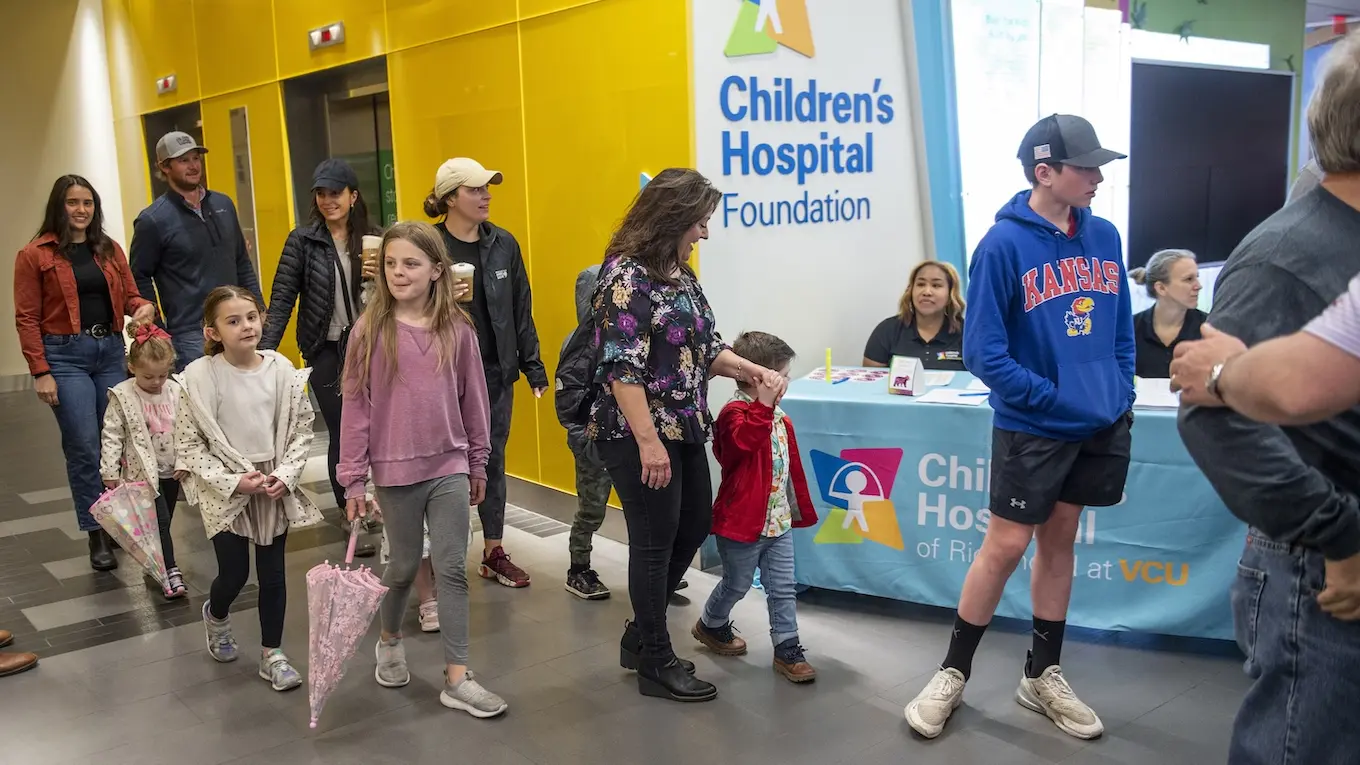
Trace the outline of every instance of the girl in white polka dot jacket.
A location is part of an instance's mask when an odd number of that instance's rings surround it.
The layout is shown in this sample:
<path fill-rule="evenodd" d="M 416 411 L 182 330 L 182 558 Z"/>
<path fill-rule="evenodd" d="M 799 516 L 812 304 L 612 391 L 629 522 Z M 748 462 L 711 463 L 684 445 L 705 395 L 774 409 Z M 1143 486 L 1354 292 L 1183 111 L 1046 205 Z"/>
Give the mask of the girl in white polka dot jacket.
<path fill-rule="evenodd" d="M 311 447 L 314 414 L 305 389 L 309 370 L 297 370 L 287 358 L 275 352 L 258 350 L 265 310 L 258 297 L 243 288 L 228 286 L 211 291 L 204 308 L 205 356 L 191 363 L 178 378 L 182 391 L 175 427 L 176 469 L 184 472 L 185 499 L 197 506 L 216 554 L 218 571 L 203 611 L 209 654 L 219 662 L 236 661 L 238 653 L 229 618 L 230 607 L 250 577 L 250 550 L 254 546 L 262 649 L 258 674 L 278 692 L 300 687 L 302 679 L 281 649 L 287 596 L 284 557 L 288 528 L 321 522 L 320 512 L 297 487 Z"/>

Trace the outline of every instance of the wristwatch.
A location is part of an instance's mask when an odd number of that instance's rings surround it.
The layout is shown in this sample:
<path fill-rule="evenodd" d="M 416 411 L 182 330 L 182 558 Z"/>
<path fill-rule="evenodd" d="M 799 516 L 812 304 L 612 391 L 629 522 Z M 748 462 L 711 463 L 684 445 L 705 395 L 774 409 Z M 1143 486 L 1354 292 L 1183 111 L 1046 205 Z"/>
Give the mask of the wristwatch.
<path fill-rule="evenodd" d="M 1212 367 L 1206 381 L 1205 388 L 1210 395 L 1223 400 L 1218 390 L 1218 386 L 1221 376 L 1227 362 L 1220 362 Z"/>

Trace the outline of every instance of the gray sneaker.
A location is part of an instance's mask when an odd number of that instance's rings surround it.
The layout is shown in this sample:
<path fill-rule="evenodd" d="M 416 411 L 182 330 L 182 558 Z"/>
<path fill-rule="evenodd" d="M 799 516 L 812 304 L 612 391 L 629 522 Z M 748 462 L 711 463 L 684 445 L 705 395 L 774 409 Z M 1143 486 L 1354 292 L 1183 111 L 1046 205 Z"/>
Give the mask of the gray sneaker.
<path fill-rule="evenodd" d="M 509 705 L 500 697 L 482 687 L 476 680 L 473 672 L 469 669 L 462 680 L 455 685 L 446 684 L 439 699 L 445 707 L 464 711 L 477 718 L 490 718 L 504 713 Z"/>
<path fill-rule="evenodd" d="M 231 630 L 230 617 L 220 621 L 213 618 L 209 611 L 209 603 L 205 601 L 202 608 L 202 616 L 206 632 L 206 642 L 209 653 L 216 661 L 225 663 L 235 661 L 238 657 L 238 647 Z"/>
<path fill-rule="evenodd" d="M 376 660 L 375 677 L 378 684 L 384 687 L 393 688 L 405 686 L 410 682 L 411 677 L 408 669 L 404 647 L 400 638 L 395 638 L 385 641 L 380 638 L 375 647 Z"/>
<path fill-rule="evenodd" d="M 273 690 L 281 692 L 298 688 L 302 683 L 301 675 L 291 664 L 288 658 L 281 649 L 272 649 L 265 652 L 261 658 L 259 668 L 259 677 L 271 683 Z"/>

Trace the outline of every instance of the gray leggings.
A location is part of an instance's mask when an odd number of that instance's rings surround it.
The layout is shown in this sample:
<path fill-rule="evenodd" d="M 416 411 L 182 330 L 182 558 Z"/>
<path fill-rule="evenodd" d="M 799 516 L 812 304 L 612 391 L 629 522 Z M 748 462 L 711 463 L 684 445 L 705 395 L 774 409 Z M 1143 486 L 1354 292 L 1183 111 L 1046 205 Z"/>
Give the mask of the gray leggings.
<path fill-rule="evenodd" d="M 446 663 L 460 665 L 468 664 L 469 600 L 466 570 L 467 543 L 470 521 L 470 490 L 468 474 L 455 474 L 407 486 L 375 488 L 390 546 L 390 560 L 385 569 L 382 582 L 390 589 L 380 608 L 383 630 L 390 634 L 401 633 L 410 590 L 422 560 L 424 521 L 428 523 L 431 548 L 430 555 L 438 599 L 438 611 Z"/>

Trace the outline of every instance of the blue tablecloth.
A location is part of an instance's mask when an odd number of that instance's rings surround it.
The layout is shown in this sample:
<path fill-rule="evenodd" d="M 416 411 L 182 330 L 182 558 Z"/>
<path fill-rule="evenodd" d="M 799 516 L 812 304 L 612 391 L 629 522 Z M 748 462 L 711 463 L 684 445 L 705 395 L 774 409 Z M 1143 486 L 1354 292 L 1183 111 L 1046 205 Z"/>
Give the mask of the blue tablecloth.
<path fill-rule="evenodd" d="M 970 560 L 981 546 L 987 518 L 991 425 L 990 407 L 925 403 L 886 392 L 886 381 L 830 384 L 819 380 L 793 381 L 782 405 L 794 422 L 804 466 L 820 518 L 818 526 L 795 531 L 797 581 L 801 584 L 945 607 L 956 607 Z M 1245 526 L 1232 517 L 1188 456 L 1177 434 L 1174 411 L 1138 410 L 1132 432 L 1132 460 L 1123 503 L 1115 507 L 1086 510 L 1078 533 L 1069 624 L 1090 628 L 1229 639 L 1233 638 L 1228 591 L 1245 538 Z M 1005 590 L 997 615 L 1027 619 L 1031 616 L 1029 568 L 1034 551 L 1033 544 Z M 966 387 L 972 377 L 958 372 L 949 387 Z M 860 509 L 863 516 L 848 516 L 847 510 Z"/>

